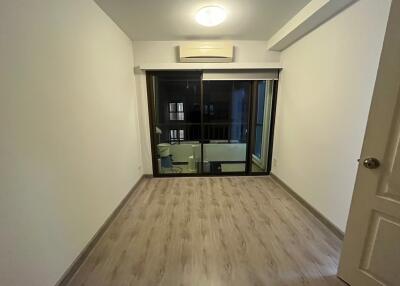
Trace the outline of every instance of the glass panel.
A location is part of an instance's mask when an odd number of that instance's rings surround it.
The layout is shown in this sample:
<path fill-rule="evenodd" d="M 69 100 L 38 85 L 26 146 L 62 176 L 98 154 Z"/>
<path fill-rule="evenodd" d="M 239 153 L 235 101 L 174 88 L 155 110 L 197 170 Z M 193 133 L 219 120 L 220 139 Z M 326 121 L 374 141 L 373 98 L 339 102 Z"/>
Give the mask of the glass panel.
<path fill-rule="evenodd" d="M 258 85 L 257 94 L 257 117 L 256 115 L 257 120 L 256 123 L 262 125 L 264 121 L 264 111 L 265 99 L 266 91 L 265 93 L 266 85 L 266 81 L 261 81 L 256 85 Z"/>
<path fill-rule="evenodd" d="M 268 146 L 270 127 L 270 121 L 272 101 L 273 83 L 272 79 L 267 81 L 258 81 L 257 86 L 256 103 L 257 105 L 255 109 L 256 111 L 255 121 L 253 125 L 255 129 L 254 132 L 254 147 L 252 155 L 252 159 L 251 170 L 254 173 L 267 171 L 268 153 Z"/>
<path fill-rule="evenodd" d="M 170 120 L 177 120 L 177 113 L 170 113 Z"/>
<path fill-rule="evenodd" d="M 170 130 L 170 141 L 174 141 L 177 140 L 177 136 L 176 131 L 177 130 L 174 129 Z"/>
<path fill-rule="evenodd" d="M 180 112 L 182 113 L 177 113 L 177 120 L 183 121 L 184 119 L 184 113 Z"/>
<path fill-rule="evenodd" d="M 204 92 L 203 99 L 204 108 L 203 123 L 204 121 L 203 168 L 203 172 L 214 174 L 234 172 L 245 172 L 246 168 L 247 135 L 248 125 L 248 118 L 249 98 L 251 90 L 251 81 L 203 81 Z"/>
<path fill-rule="evenodd" d="M 200 73 L 188 72 L 177 73 L 161 73 L 154 77 L 155 129 L 155 143 L 157 151 L 158 172 L 161 174 L 188 174 L 200 172 L 201 150 L 200 146 L 201 134 L 201 112 L 200 103 L 201 105 Z"/>
<path fill-rule="evenodd" d="M 253 154 L 259 159 L 261 159 L 262 153 L 262 137 L 263 125 L 256 125 L 255 134 L 255 149 Z"/>
<path fill-rule="evenodd" d="M 169 112 L 172 112 L 170 113 L 175 112 L 176 112 L 176 103 L 169 103 Z"/>

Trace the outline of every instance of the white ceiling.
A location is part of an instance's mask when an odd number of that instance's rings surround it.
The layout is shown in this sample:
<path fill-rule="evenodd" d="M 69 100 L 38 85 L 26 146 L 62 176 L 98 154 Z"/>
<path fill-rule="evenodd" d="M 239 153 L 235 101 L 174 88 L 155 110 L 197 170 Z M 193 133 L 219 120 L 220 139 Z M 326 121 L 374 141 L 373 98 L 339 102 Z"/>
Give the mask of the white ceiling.
<path fill-rule="evenodd" d="M 253 40 L 267 40 L 311 0 L 217 0 L 213 1 L 205 0 L 95 0 L 99 5 L 128 35 L 133 40 L 185 40 L 208 39 Z M 216 27 L 203 27 L 196 23 L 195 14 L 199 8 L 212 4 L 222 5 L 227 11 L 228 15 L 224 23 Z"/>

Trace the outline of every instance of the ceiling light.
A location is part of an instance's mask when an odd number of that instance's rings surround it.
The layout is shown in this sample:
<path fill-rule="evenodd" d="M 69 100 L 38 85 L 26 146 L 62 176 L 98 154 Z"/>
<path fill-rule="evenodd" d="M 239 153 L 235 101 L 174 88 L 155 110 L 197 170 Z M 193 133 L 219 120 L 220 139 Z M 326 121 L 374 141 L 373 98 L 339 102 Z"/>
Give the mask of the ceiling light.
<path fill-rule="evenodd" d="M 216 26 L 220 24 L 224 21 L 226 17 L 226 13 L 225 9 L 219 6 L 205 6 L 198 11 L 196 15 L 196 20 L 199 24 L 204 26 L 211 27 Z"/>

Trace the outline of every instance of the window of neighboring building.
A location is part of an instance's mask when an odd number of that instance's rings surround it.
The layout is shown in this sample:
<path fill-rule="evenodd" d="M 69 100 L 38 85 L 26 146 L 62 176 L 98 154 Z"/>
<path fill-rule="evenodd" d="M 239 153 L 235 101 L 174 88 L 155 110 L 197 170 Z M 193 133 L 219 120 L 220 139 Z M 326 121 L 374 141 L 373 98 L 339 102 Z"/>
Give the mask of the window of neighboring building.
<path fill-rule="evenodd" d="M 185 137 L 184 130 L 180 129 L 170 129 L 170 142 L 175 142 L 184 141 Z"/>
<path fill-rule="evenodd" d="M 168 104 L 169 119 L 172 120 L 178 120 L 183 121 L 184 119 L 184 107 L 183 102 L 172 102 Z"/>

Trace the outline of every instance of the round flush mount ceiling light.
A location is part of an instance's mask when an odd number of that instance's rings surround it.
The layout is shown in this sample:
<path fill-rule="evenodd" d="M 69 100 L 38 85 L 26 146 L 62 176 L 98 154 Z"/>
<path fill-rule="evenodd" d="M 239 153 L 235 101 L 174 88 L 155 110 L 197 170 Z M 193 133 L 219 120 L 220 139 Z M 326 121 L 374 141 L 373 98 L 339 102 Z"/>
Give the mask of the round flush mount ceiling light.
<path fill-rule="evenodd" d="M 216 26 L 220 24 L 224 21 L 226 17 L 226 13 L 225 9 L 219 6 L 205 6 L 198 11 L 196 15 L 196 20 L 199 24 L 207 27 L 211 27 Z"/>

